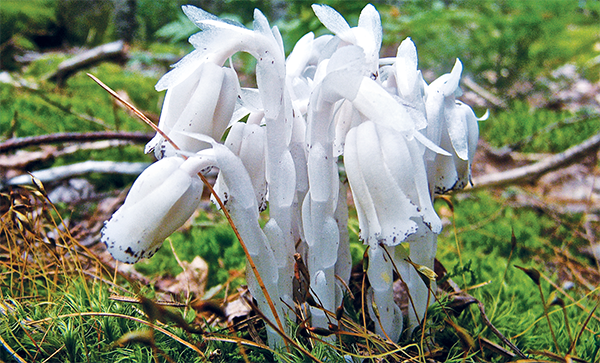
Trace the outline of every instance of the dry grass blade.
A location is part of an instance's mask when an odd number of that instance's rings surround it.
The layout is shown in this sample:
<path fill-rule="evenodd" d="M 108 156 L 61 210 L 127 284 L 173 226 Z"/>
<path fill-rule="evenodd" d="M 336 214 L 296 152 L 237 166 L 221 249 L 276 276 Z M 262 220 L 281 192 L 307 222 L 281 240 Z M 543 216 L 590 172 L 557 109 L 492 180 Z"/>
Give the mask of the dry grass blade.
<path fill-rule="evenodd" d="M 568 351 L 567 350 L 567 355 L 568 355 L 573 351 L 578 340 L 579 340 L 590 320 L 594 314 L 596 310 L 600 304 L 600 302 L 598 302 L 589 314 L 580 330 L 578 334 L 571 344 Z"/>
<path fill-rule="evenodd" d="M 482 319 L 483 319 L 486 326 L 503 342 L 508 346 L 518 355 L 522 358 L 527 358 L 527 356 L 515 345 L 506 338 L 491 322 L 488 318 L 485 312 L 485 308 L 482 302 L 476 300 L 479 309 L 481 314 Z"/>
<path fill-rule="evenodd" d="M 96 77 L 91 74 L 87 73 L 87 75 L 99 85 L 112 96 L 118 100 L 133 112 L 143 121 L 155 131 L 159 134 L 177 150 L 179 150 L 179 147 L 161 130 L 146 116 L 140 111 L 135 107 L 125 100 L 119 95 Z"/>
<path fill-rule="evenodd" d="M 61 315 L 54 317 L 50 317 L 34 321 L 30 321 L 25 324 L 32 325 L 51 322 L 55 320 L 72 317 L 92 316 L 99 317 L 103 316 L 106 317 L 113 317 L 125 319 L 133 321 L 147 326 L 166 335 L 180 343 L 185 346 L 195 351 L 200 355 L 204 357 L 204 353 L 197 347 L 193 344 L 186 341 L 180 338 L 174 334 L 165 329 L 145 320 L 124 314 L 114 313 L 92 312 L 83 312 L 79 313 L 74 313 Z"/>
<path fill-rule="evenodd" d="M 25 363 L 28 362 L 21 357 L 6 343 L 4 339 L 0 336 L 0 344 L 4 345 L 3 346 L 11 355 L 18 363 Z"/>

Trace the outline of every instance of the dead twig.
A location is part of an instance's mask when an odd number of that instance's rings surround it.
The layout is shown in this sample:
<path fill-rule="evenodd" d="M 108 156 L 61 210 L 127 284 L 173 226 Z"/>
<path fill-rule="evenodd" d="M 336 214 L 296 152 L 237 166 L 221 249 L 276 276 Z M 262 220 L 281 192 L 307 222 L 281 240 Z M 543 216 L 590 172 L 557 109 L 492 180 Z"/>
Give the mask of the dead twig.
<path fill-rule="evenodd" d="M 520 349 L 506 338 L 491 322 L 488 318 L 485 312 L 485 308 L 482 302 L 476 299 L 476 302 L 481 314 L 481 316 L 486 326 L 505 344 L 512 349 L 512 351 L 516 353 L 519 357 L 526 359 L 527 357 Z"/>
<path fill-rule="evenodd" d="M 494 106 L 494 107 L 502 109 L 506 109 L 507 105 L 505 101 L 500 98 L 476 83 L 471 77 L 465 76 L 462 80 L 463 85 Z"/>
<path fill-rule="evenodd" d="M 536 179 L 545 174 L 552 171 L 571 164 L 590 153 L 600 149 L 600 132 L 583 142 L 568 149 L 561 153 L 550 156 L 536 163 L 506 171 L 482 176 L 478 177 L 473 180 L 473 187 L 464 190 L 468 192 L 477 189 L 502 186 L 510 184 L 516 184 Z"/>
<path fill-rule="evenodd" d="M 89 132 L 79 133 L 75 132 L 59 133 L 10 139 L 4 142 L 0 143 L 0 153 L 3 153 L 26 147 L 39 145 L 54 144 L 69 142 L 82 142 L 102 140 L 124 140 L 142 143 L 147 143 L 154 135 L 154 133 L 136 132 L 126 132 L 104 131 L 98 132 Z"/>
<path fill-rule="evenodd" d="M 104 44 L 89 50 L 65 61 L 60 64 L 57 69 L 45 78 L 60 85 L 69 77 L 78 71 L 92 66 L 96 64 L 107 60 L 122 61 L 126 60 L 127 56 L 126 53 L 127 49 L 123 41 L 121 40 L 115 42 Z"/>
<path fill-rule="evenodd" d="M 94 161 L 90 160 L 84 162 L 37 171 L 31 174 L 26 174 L 15 177 L 6 182 L 7 185 L 23 185 L 32 184 L 32 175 L 44 183 L 65 179 L 75 176 L 96 172 L 97 173 L 125 174 L 132 175 L 138 175 L 146 168 L 150 165 L 150 163 L 138 162 L 140 163 L 124 162 L 102 161 Z"/>

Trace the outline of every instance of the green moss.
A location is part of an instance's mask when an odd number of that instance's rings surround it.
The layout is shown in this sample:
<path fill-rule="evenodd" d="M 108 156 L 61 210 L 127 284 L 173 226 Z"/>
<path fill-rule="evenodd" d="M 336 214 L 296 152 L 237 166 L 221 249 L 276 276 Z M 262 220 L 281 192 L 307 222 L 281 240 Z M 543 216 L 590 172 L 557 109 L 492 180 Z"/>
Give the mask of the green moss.
<path fill-rule="evenodd" d="M 226 282 L 232 270 L 242 270 L 245 265 L 245 255 L 231 228 L 224 218 L 220 217 L 210 220 L 205 212 L 201 212 L 200 216 L 195 220 L 193 228 L 184 232 L 178 232 L 169 237 L 180 260 L 192 261 L 196 256 L 200 256 L 208 263 L 209 269 L 207 288 Z M 136 264 L 136 269 L 143 273 L 151 275 L 168 275 L 175 276 L 182 271 L 174 257 L 169 243 L 165 243 L 153 258 Z"/>

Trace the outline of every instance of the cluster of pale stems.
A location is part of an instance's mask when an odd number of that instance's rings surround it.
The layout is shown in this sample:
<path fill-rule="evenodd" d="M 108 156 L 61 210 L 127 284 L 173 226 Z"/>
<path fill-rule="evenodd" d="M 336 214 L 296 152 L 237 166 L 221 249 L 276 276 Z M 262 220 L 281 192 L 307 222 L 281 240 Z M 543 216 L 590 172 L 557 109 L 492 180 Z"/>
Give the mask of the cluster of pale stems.
<path fill-rule="evenodd" d="M 311 32 L 301 38 L 286 59 L 278 27 L 271 27 L 263 14 L 255 9 L 253 31 L 231 20 L 223 20 L 194 6 L 183 6 L 184 13 L 202 30 L 188 39 L 195 48 L 156 84 L 157 91 L 167 90 L 158 127 L 179 147 L 175 148 L 159 134 L 146 146 L 147 153 L 153 150 L 158 160 L 146 169 L 134 183 L 123 205 L 114 214 L 102 230 L 102 240 L 114 258 L 130 264 L 153 255 L 171 233 L 183 224 L 199 206 L 203 185 L 199 175 L 216 166 L 219 170 L 214 189 L 223 200 L 275 307 L 270 306 L 252 270 L 247 273 L 248 288 L 261 310 L 270 321 L 292 315 L 295 254 L 299 253 L 309 270 L 311 293 L 320 306 L 309 308 L 312 326 L 326 327 L 330 318 L 323 310 L 334 311 L 340 305 L 352 267 L 347 226 L 348 213 L 346 179 L 358 214 L 360 237 L 368 247 L 368 309 L 377 333 L 397 341 L 404 328 L 411 329 L 420 323 L 432 294 L 414 266 L 432 268 L 442 224 L 433 206 L 433 195 L 464 187 L 469 182 L 471 164 L 478 138 L 478 119 L 470 107 L 455 99 L 460 93 L 461 62 L 457 59 L 452 71 L 427 84 L 418 69 L 416 47 L 409 37 L 399 45 L 396 57 L 379 59 L 383 28 L 378 11 L 370 4 L 361 11 L 357 27 L 352 27 L 330 6 L 312 5 L 317 18 L 334 34 L 316 37 Z M 230 58 L 237 52 L 246 52 L 256 58 L 256 88 L 242 88 Z M 411 297 L 407 322 L 393 299 L 393 272 L 398 271 Z M 274 347 L 282 342 L 273 329 L 268 329 L 269 344 Z M 258 221 L 268 205 L 268 220 L 262 229 Z"/>

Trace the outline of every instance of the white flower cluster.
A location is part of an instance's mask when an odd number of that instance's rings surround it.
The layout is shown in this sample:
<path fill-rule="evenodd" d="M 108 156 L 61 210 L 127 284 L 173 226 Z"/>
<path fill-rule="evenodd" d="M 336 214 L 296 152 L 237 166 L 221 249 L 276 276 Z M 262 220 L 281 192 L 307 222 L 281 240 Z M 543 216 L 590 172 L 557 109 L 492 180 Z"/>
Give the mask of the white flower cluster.
<path fill-rule="evenodd" d="M 280 32 L 270 27 L 262 12 L 255 10 L 253 31 L 189 5 L 182 7 L 185 13 L 202 31 L 189 38 L 195 49 L 159 81 L 155 89 L 167 91 L 158 127 L 182 149 L 178 151 L 158 135 L 147 145 L 147 152 L 153 150 L 159 161 L 143 172 L 134 184 L 124 204 L 104 226 L 102 240 L 115 258 L 131 264 L 156 252 L 165 238 L 189 218 L 198 205 L 203 184 L 197 174 L 213 166 L 220 168 L 215 188 L 225 203 L 274 303 L 279 317 L 291 314 L 285 303 L 293 305 L 294 254 L 300 253 L 308 267 L 311 291 L 325 310 L 332 311 L 340 304 L 344 291 L 337 279 L 348 282 L 351 268 L 347 228 L 348 209 L 344 184 L 340 182 L 339 165 L 342 159 L 358 215 L 361 237 L 369 247 L 368 277 L 371 312 L 377 332 L 397 341 L 403 326 L 402 314 L 392 299 L 393 264 L 407 283 L 413 301 L 407 326 L 415 327 L 428 304 L 428 289 L 407 260 L 433 269 L 437 235 L 443 226 L 431 203 L 434 194 L 464 187 L 470 179 L 470 165 L 478 141 L 478 120 L 470 107 L 456 100 L 463 65 L 457 60 L 453 70 L 427 85 L 418 69 L 416 48 L 409 37 L 401 43 L 395 58 L 379 59 L 382 34 L 380 15 L 371 4 L 362 9 L 357 27 L 352 27 L 330 6 L 312 5 L 319 20 L 334 34 L 315 38 L 311 32 L 300 39 L 286 60 Z M 247 52 L 256 58 L 256 89 L 240 87 L 235 70 L 223 65 L 236 52 Z M 251 271 L 247 274 L 249 289 L 267 317 L 275 318 Z M 313 326 L 327 327 L 328 319 L 322 309 L 311 308 Z M 259 224 L 259 215 L 269 205 L 269 220 L 263 228 Z M 282 343 L 272 331 L 268 338 L 273 346 Z M 228 128 L 229 132 L 223 144 L 219 142 Z"/>

